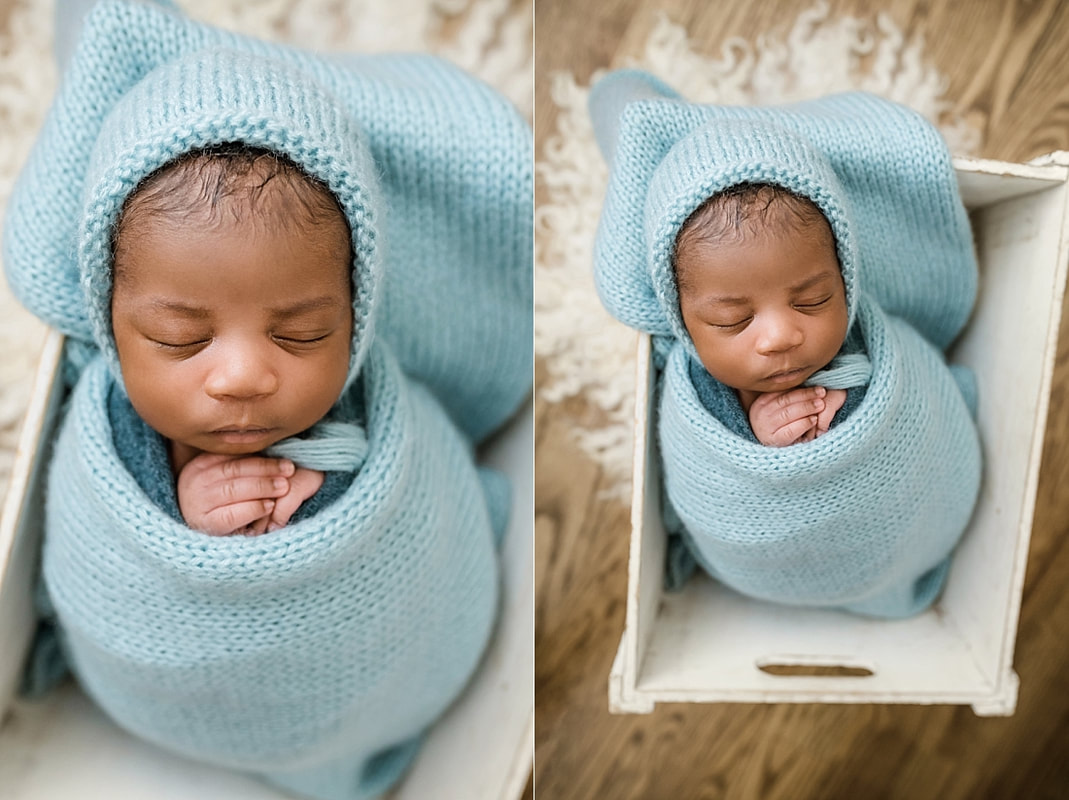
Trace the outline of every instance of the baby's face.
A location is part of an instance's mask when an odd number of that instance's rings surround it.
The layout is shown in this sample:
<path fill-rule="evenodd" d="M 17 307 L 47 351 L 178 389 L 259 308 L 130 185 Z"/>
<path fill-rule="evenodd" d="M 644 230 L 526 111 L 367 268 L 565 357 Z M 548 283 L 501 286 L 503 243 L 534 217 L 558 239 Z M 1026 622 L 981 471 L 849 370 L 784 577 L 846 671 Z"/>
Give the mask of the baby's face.
<path fill-rule="evenodd" d="M 338 240 L 313 229 L 303 233 L 292 226 L 240 225 L 227 216 L 209 226 L 198 219 L 147 221 L 123 244 L 122 266 L 116 277 L 112 302 L 112 322 L 123 379 L 134 408 L 149 425 L 172 442 L 176 463 L 200 452 L 245 454 L 257 452 L 280 440 L 303 431 L 323 417 L 339 397 L 348 373 L 352 322 L 349 264 L 338 248 L 323 243 Z"/>
<path fill-rule="evenodd" d="M 802 232 L 772 229 L 759 236 L 748 234 L 741 242 L 696 242 L 677 254 L 677 271 L 686 277 L 679 291 L 682 318 L 706 370 L 721 382 L 746 394 L 782 391 L 798 386 L 833 359 L 846 337 L 848 318 L 844 286 L 831 234 L 814 227 Z"/>

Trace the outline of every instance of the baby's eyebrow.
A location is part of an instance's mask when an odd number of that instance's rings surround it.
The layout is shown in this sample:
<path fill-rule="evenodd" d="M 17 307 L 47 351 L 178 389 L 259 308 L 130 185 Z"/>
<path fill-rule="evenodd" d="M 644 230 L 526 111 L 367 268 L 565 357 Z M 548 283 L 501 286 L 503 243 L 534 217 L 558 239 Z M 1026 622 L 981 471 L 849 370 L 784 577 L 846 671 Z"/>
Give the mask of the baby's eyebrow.
<path fill-rule="evenodd" d="M 333 309 L 342 304 L 348 305 L 348 301 L 333 295 L 323 295 L 316 297 L 301 300 L 291 304 L 271 309 L 271 314 L 277 318 L 289 318 L 324 309 Z"/>
<path fill-rule="evenodd" d="M 169 311 L 187 317 L 194 319 L 207 319 L 210 315 L 209 310 L 191 305 L 180 300 L 170 298 L 154 297 L 147 300 L 147 306 L 154 311 Z"/>
<path fill-rule="evenodd" d="M 703 300 L 703 304 L 710 305 L 745 305 L 752 301 L 748 298 L 740 296 L 716 295 L 708 295 Z"/>
<path fill-rule="evenodd" d="M 837 273 L 825 270 L 797 284 L 790 289 L 794 292 L 802 292 L 827 280 L 835 277 Z"/>

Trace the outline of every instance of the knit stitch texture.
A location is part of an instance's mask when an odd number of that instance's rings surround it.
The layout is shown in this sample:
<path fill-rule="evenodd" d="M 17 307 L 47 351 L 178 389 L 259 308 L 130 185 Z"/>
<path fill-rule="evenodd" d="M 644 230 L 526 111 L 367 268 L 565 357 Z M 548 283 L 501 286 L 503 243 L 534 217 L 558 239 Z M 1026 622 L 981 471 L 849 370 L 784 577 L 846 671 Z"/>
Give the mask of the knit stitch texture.
<path fill-rule="evenodd" d="M 783 448 L 766 447 L 741 438 L 704 409 L 690 379 L 686 349 L 677 343 L 668 359 L 660 389 L 657 431 L 667 498 L 684 526 L 687 544 L 699 563 L 718 580 L 750 596 L 795 605 L 840 607 L 874 616 L 905 617 L 923 610 L 936 598 L 946 573 L 944 564 L 967 524 L 978 494 L 981 462 L 977 432 L 965 400 L 941 354 L 907 324 L 884 313 L 872 300 L 862 295 L 858 317 L 873 365 L 873 377 L 859 405 L 845 420 L 814 441 Z"/>
<path fill-rule="evenodd" d="M 337 800 L 373 797 L 394 781 L 413 755 L 420 735 L 456 696 L 476 666 L 495 618 L 497 587 L 495 548 L 483 487 L 461 435 L 422 386 L 408 382 L 385 346 L 373 341 L 355 390 L 366 393 L 368 458 L 343 496 L 313 517 L 260 537 L 211 537 L 189 529 L 151 501 L 121 464 L 105 409 L 113 377 L 100 356 L 87 367 L 75 391 L 50 467 L 42 572 L 62 630 L 64 648 L 84 688 L 115 721 L 138 736 L 192 758 L 260 774 L 311 797 Z"/>
<path fill-rule="evenodd" d="M 595 278 L 603 303 L 622 322 L 653 335 L 658 365 L 657 429 L 663 477 L 666 528 L 681 534 L 691 555 L 713 576 L 747 595 L 784 604 L 837 607 L 884 618 L 916 614 L 934 601 L 946 577 L 949 556 L 968 523 L 979 489 L 982 456 L 972 412 L 976 395 L 969 374 L 948 368 L 943 351 L 964 327 L 975 301 L 978 273 L 968 222 L 946 147 L 936 131 L 915 112 L 868 94 L 847 94 L 776 108 L 692 105 L 654 77 L 634 70 L 607 75 L 591 92 L 590 105 L 598 141 L 610 164 L 610 179 L 595 246 Z M 732 430 L 738 419 L 721 420 L 704 405 L 691 377 L 696 351 L 682 322 L 672 260 L 677 232 L 692 212 L 712 194 L 743 182 L 773 183 L 811 199 L 822 211 L 834 232 L 851 324 L 858 324 L 865 354 L 844 353 L 831 364 L 827 386 L 866 386 L 861 402 L 817 440 L 781 448 L 764 447 Z M 670 546 L 669 584 L 686 572 L 686 553 Z"/>
<path fill-rule="evenodd" d="M 375 329 L 393 349 L 406 373 L 424 382 L 473 441 L 481 440 L 509 417 L 529 390 L 532 371 L 532 183 L 530 130 L 516 112 L 494 91 L 441 60 L 419 54 L 321 57 L 197 24 L 165 9 L 119 0 L 106 0 L 93 10 L 40 136 L 13 191 L 4 233 L 6 276 L 20 301 L 52 326 L 77 339 L 96 342 L 119 374 L 109 327 L 110 237 L 119 208 L 143 176 L 182 153 L 214 143 L 241 141 L 284 153 L 332 189 L 348 218 L 353 238 L 354 327 L 351 377 L 356 374 Z"/>

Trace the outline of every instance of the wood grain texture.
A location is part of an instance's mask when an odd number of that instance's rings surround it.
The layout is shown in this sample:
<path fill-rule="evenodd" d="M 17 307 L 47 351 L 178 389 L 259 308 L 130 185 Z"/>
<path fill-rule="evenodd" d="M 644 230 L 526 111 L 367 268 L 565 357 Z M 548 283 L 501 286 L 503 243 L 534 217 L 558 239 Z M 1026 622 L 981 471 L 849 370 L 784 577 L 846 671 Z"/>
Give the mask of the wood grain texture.
<path fill-rule="evenodd" d="M 939 798 L 944 800 L 1069 797 L 1069 495 L 1069 326 L 1063 324 L 1015 657 L 1021 688 L 1017 711 L 1012 718 L 979 718 L 967 707 L 791 705 L 663 704 L 648 716 L 611 716 L 607 710 L 607 677 L 623 628 L 629 524 L 627 507 L 616 501 L 598 499 L 604 476 L 570 441 L 568 425 L 596 417 L 597 409 L 579 402 L 536 405 L 536 796 L 539 800 L 767 798 L 771 800 L 813 798 Z M 947 77 L 947 97 L 984 131 L 983 157 L 1021 162 L 1069 144 L 1069 4 L 1058 0 L 955 2 L 833 0 L 829 13 L 872 19 L 879 8 L 908 36 L 922 34 L 926 58 Z M 688 28 L 693 47 L 713 56 L 730 35 L 753 40 L 760 31 L 785 32 L 808 3 L 683 0 L 615 0 L 585 4 L 556 0 L 536 0 L 536 147 L 554 131 L 555 114 L 547 79 L 555 70 L 569 70 L 585 83 L 595 68 L 621 66 L 627 57 L 638 57 L 659 9 Z"/>

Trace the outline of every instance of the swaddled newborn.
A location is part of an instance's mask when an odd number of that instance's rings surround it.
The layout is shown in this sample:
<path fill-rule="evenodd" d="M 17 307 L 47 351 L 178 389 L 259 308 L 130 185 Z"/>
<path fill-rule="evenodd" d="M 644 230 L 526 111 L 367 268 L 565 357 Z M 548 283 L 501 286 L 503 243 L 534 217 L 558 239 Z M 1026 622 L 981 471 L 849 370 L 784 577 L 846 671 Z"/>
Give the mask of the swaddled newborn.
<path fill-rule="evenodd" d="M 388 350 L 373 341 L 359 371 L 351 370 L 355 316 L 350 225 L 331 192 L 282 153 L 230 143 L 188 153 L 146 176 L 124 203 L 112 232 L 114 279 L 110 308 L 121 385 L 97 356 L 80 376 L 50 469 L 43 576 L 67 658 L 84 687 L 117 722 L 142 737 L 188 756 L 251 771 L 309 797 L 336 800 L 373 797 L 396 780 L 417 751 L 422 733 L 458 691 L 476 663 L 494 620 L 496 569 L 488 501 L 464 440 L 434 400 L 404 378 Z"/>
<path fill-rule="evenodd" d="M 970 374 L 948 367 L 944 350 L 963 328 L 975 299 L 977 271 L 969 227 L 944 142 L 918 114 L 870 95 L 846 94 L 778 108 L 689 104 L 651 75 L 623 70 L 596 84 L 589 100 L 599 144 L 610 162 L 610 179 L 595 246 L 595 278 L 604 305 L 620 320 L 652 335 L 657 369 L 657 428 L 666 528 L 679 536 L 669 542 L 668 583 L 676 586 L 696 564 L 722 583 L 749 596 L 783 604 L 839 608 L 880 617 L 905 617 L 931 606 L 945 582 L 953 548 L 967 526 L 979 490 L 980 448 L 971 410 L 976 399 Z"/>

